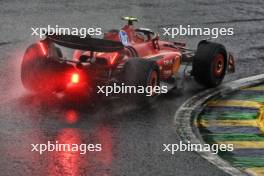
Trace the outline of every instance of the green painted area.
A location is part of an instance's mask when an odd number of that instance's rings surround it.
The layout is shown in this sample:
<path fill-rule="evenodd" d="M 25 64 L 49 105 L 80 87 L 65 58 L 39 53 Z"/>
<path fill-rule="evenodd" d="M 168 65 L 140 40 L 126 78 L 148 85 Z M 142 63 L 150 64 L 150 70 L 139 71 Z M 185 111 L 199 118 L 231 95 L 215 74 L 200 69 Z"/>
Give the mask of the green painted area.
<path fill-rule="evenodd" d="M 223 159 L 230 161 L 232 164 L 233 165 L 237 167 L 247 168 L 254 167 L 264 167 L 264 158 L 258 157 L 240 157 L 236 156 L 230 157 L 226 155 L 221 157 L 225 158 Z"/>
<path fill-rule="evenodd" d="M 242 126 L 238 125 L 244 123 L 257 120 L 259 113 L 259 109 L 247 107 L 220 107 L 212 107 L 208 106 L 200 115 L 198 120 L 205 120 L 204 122 L 208 123 L 208 129 L 204 127 L 199 129 L 204 140 L 209 144 L 225 142 L 226 143 L 233 141 L 238 146 L 250 146 L 241 152 L 218 152 L 219 156 L 228 161 L 235 167 L 244 168 L 253 168 L 258 169 L 258 174 L 262 175 L 262 170 L 264 167 L 264 161 L 263 152 L 261 147 L 264 142 L 264 133 L 260 129 L 258 130 L 256 126 Z M 244 90 L 238 91 L 234 93 L 216 98 L 219 100 L 233 100 L 250 101 L 260 103 L 264 103 L 264 90 L 251 90 Z M 223 120 L 222 126 L 217 126 L 217 131 L 215 128 L 214 123 L 221 123 L 217 120 Z M 260 145 L 260 147 L 253 149 L 256 145 Z M 236 123 L 236 120 L 238 124 L 234 124 L 231 129 L 232 123 Z M 225 126 L 225 122 L 229 122 L 227 121 L 231 122 Z M 217 133 L 211 133 L 213 129 Z M 222 131 L 218 129 L 223 127 Z M 233 129 L 234 133 L 231 133 Z M 261 173 L 259 173 L 260 169 Z"/>
<path fill-rule="evenodd" d="M 215 141 L 264 141 L 264 135 L 262 134 L 232 134 L 224 133 L 222 134 L 209 134 L 203 135 L 203 137 L 207 142 L 211 143 Z"/>
<path fill-rule="evenodd" d="M 204 113 L 200 116 L 202 120 L 203 119 L 208 120 L 212 119 L 225 120 L 252 120 L 257 118 L 258 117 L 258 113 L 249 113 L 233 112 L 222 112 L 218 113 L 214 112 L 210 113 L 211 112 L 206 112 Z"/>

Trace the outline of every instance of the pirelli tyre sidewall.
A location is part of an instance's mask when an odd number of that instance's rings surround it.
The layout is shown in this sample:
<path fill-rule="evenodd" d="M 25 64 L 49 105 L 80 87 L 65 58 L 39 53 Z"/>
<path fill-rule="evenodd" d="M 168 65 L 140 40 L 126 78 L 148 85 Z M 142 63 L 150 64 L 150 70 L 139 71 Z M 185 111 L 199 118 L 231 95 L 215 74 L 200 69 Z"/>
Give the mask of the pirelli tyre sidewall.
<path fill-rule="evenodd" d="M 209 88 L 218 86 L 221 83 L 225 76 L 227 67 L 227 53 L 225 48 L 223 45 L 216 43 L 207 41 L 203 41 L 199 43 L 193 62 L 193 75 L 196 81 L 200 84 L 204 86 Z"/>

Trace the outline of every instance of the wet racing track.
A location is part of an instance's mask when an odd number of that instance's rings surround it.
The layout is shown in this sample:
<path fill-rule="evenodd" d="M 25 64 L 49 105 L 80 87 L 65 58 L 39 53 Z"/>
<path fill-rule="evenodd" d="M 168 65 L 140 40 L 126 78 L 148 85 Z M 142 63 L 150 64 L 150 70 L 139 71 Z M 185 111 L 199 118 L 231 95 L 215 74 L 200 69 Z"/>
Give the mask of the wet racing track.
<path fill-rule="evenodd" d="M 251 75 L 263 73 L 263 61 L 264 49 L 263 45 L 264 3 L 260 0 L 236 0 L 232 1 L 222 0 L 215 2 L 208 0 L 185 1 L 175 0 L 161 1 L 155 0 L 151 1 L 105 1 L 101 0 L 93 1 L 65 1 L 61 3 L 51 0 L 45 1 L 18 1 L 13 0 L 6 2 L 0 1 L 1 24 L 0 29 L 0 100 L 0 175 L 10 176 L 25 175 L 128 175 L 226 175 L 195 153 L 185 152 L 178 152 L 174 155 L 162 152 L 162 143 L 180 143 L 173 122 L 173 116 L 178 107 L 191 96 L 204 89 L 191 80 L 187 82 L 183 93 L 173 92 L 162 96 L 149 108 L 143 108 L 115 100 L 104 102 L 99 106 L 93 107 L 68 103 L 49 96 L 41 97 L 28 93 L 22 88 L 20 80 L 20 63 L 23 52 L 28 45 L 38 39 L 31 36 L 31 27 L 40 27 L 57 24 L 66 27 L 101 27 L 105 30 L 119 27 L 124 24 L 119 17 L 123 15 L 130 15 L 139 17 L 140 21 L 138 26 L 147 27 L 162 32 L 159 28 L 163 26 L 192 25 L 202 27 L 234 27 L 235 36 L 220 37 L 216 40 L 226 45 L 228 49 L 234 53 L 237 58 L 237 73 L 226 77 L 225 81 L 233 80 Z M 74 152 L 52 152 L 41 155 L 35 152 L 31 152 L 31 143 L 47 143 L 47 141 L 59 141 L 63 143 L 101 143 L 103 150 L 97 153 L 91 152 L 84 155 L 80 155 Z M 180 37 L 179 40 L 187 42 L 193 49 L 202 37 Z"/>

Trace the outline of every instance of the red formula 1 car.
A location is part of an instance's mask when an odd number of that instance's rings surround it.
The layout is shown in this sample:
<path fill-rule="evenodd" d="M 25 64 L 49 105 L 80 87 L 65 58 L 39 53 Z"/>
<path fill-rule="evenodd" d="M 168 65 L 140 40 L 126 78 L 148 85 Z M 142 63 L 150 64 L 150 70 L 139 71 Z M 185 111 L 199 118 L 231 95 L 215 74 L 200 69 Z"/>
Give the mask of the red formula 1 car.
<path fill-rule="evenodd" d="M 162 41 L 157 33 L 145 28 L 134 28 L 133 23 L 138 19 L 131 17 L 122 17 L 128 22 L 124 27 L 119 30 L 111 30 L 105 33 L 103 39 L 89 37 L 83 38 L 71 35 L 47 35 L 45 39 L 28 47 L 25 53 L 22 64 L 21 75 L 23 85 L 28 89 L 35 92 L 59 92 L 70 93 L 74 92 L 89 93 L 97 92 L 97 87 L 101 85 L 122 84 L 137 86 L 153 86 L 170 85 L 172 88 L 180 85 L 177 76 L 181 66 L 186 67 L 191 67 L 188 72 L 189 75 L 194 77 L 197 82 L 206 87 L 215 87 L 219 85 L 225 76 L 226 72 L 234 72 L 234 57 L 227 51 L 223 45 L 205 40 L 199 42 L 197 50 L 188 49 L 184 44 L 186 43 Z M 62 53 L 58 45 L 68 48 L 75 49 L 73 58 L 69 59 L 63 57 Z M 157 95 L 154 92 L 151 96 Z"/>

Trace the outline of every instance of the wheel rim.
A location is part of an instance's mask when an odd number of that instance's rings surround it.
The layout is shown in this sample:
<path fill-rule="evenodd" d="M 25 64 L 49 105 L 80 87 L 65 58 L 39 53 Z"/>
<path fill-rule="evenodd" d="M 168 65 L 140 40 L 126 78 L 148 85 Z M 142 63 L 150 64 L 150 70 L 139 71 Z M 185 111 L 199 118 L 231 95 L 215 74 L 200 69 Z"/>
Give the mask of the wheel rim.
<path fill-rule="evenodd" d="M 152 87 L 151 96 L 155 95 L 155 92 L 153 91 L 155 86 L 157 86 L 158 82 L 158 75 L 156 71 L 152 71 L 150 75 L 150 78 L 148 82 L 148 86 L 151 86 Z"/>
<path fill-rule="evenodd" d="M 214 60 L 214 66 L 213 70 L 214 70 L 213 72 L 216 77 L 218 77 L 222 76 L 224 69 L 224 60 L 225 60 L 223 55 L 222 54 L 218 54 L 218 56 L 217 54 Z"/>

